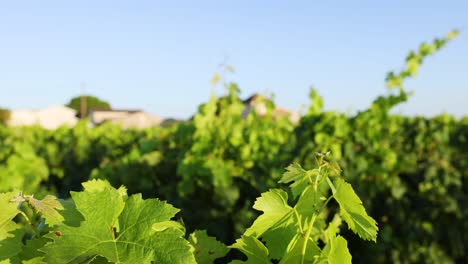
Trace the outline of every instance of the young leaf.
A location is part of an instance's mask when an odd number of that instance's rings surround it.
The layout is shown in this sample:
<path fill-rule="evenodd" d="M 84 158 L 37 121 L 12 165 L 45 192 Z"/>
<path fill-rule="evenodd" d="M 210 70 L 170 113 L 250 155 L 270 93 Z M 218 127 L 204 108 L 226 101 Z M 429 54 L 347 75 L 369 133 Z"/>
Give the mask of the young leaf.
<path fill-rule="evenodd" d="M 306 242 L 305 238 L 299 241 L 297 235 L 304 237 L 303 230 L 299 230 L 297 226 L 309 221 L 314 213 L 319 213 L 318 208 L 323 202 L 320 198 L 321 195 L 318 189 L 317 192 L 311 184 L 305 188 L 293 210 L 294 210 L 294 214 L 289 214 L 273 227 L 266 231 L 262 237 L 262 239 L 266 241 L 267 246 L 270 252 L 270 257 L 274 259 L 281 259 L 281 257 L 288 255 L 287 259 L 281 261 L 294 261 L 298 255 L 297 249 L 291 248 L 298 243 L 304 244 Z M 313 243 L 316 248 L 316 243 L 309 239 L 308 243 Z M 307 247 L 314 247 L 308 244 Z"/>
<path fill-rule="evenodd" d="M 351 264 L 352 257 L 349 251 L 347 246 L 347 242 L 344 238 L 340 236 L 336 236 L 330 240 L 328 244 L 324 248 L 320 257 L 320 263 L 335 264 Z"/>
<path fill-rule="evenodd" d="M 317 170 L 306 171 L 297 163 L 293 163 L 286 168 L 287 171 L 283 174 L 283 176 L 279 182 L 280 183 L 288 183 L 292 182 L 294 183 L 290 184 L 291 190 L 294 197 L 295 198 L 302 193 L 302 191 L 306 188 L 309 183 L 309 178 L 307 177 L 312 175 L 310 174 L 315 174 Z"/>
<path fill-rule="evenodd" d="M 270 252 L 271 259 L 279 259 L 285 254 L 287 249 L 295 235 L 299 232 L 298 230 L 297 223 L 310 217 L 314 211 L 314 204 L 319 198 L 312 186 L 307 186 L 304 192 L 301 196 L 298 203 L 294 209 L 287 204 L 287 193 L 281 190 L 274 189 L 262 194 L 254 204 L 254 208 L 265 213 L 260 215 L 249 229 L 245 233 L 245 235 L 254 235 L 256 238 L 262 236 Z M 295 216 L 297 213 L 302 218 L 298 220 Z"/>
<path fill-rule="evenodd" d="M 356 194 L 350 184 L 345 182 L 343 179 L 339 178 L 334 182 L 335 184 L 336 192 L 333 194 L 335 199 L 338 203 L 340 207 L 340 213 L 343 218 L 348 225 L 350 229 L 360 236 L 362 239 L 376 241 L 378 228 L 375 220 L 369 216 L 367 214 L 361 200 Z"/>
<path fill-rule="evenodd" d="M 287 171 L 283 174 L 283 176 L 279 182 L 280 183 L 288 183 L 292 181 L 295 181 L 293 182 L 300 180 L 305 177 L 306 170 L 303 169 L 300 164 L 296 163 L 293 163 L 286 168 Z"/>
<path fill-rule="evenodd" d="M 292 208 L 287 204 L 288 198 L 287 193 L 281 190 L 277 189 L 273 189 L 267 192 L 262 193 L 261 197 L 257 198 L 256 202 L 254 204 L 253 208 L 260 211 L 265 212 L 257 218 L 249 229 L 246 229 L 245 236 L 253 236 L 257 237 L 261 236 L 264 232 L 276 224 L 284 217 L 292 212 Z"/>
<path fill-rule="evenodd" d="M 205 230 L 201 231 L 202 230 L 197 230 L 191 234 L 189 238 L 189 241 L 195 249 L 194 255 L 198 263 L 213 263 L 215 259 L 225 256 L 229 250 L 224 244 L 218 241 L 214 238 L 208 236 Z"/>
<path fill-rule="evenodd" d="M 32 206 L 36 210 L 41 213 L 45 220 L 46 224 L 53 226 L 63 222 L 64 218 L 56 209 L 63 210 L 64 208 L 60 202 L 52 195 L 48 195 L 41 200 L 36 199 L 30 195 L 26 195 L 25 198 Z"/>
<path fill-rule="evenodd" d="M 238 249 L 248 257 L 247 261 L 243 261 L 235 260 L 230 263 L 232 264 L 239 264 L 243 263 L 248 264 L 266 264 L 271 263 L 268 257 L 268 250 L 257 238 L 250 236 L 243 236 L 235 241 L 237 242 L 229 247 Z"/>

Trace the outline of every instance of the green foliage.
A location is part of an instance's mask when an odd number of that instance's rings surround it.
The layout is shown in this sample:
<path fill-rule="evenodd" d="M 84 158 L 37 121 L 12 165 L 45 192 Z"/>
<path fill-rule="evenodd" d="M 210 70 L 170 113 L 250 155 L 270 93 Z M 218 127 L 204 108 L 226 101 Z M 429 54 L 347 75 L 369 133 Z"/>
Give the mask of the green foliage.
<path fill-rule="evenodd" d="M 198 208 L 203 208 L 211 213 L 197 216 L 197 221 L 187 224 L 197 228 L 204 228 L 226 242 L 232 241 L 243 232 L 246 225 L 253 220 L 255 215 L 249 211 L 252 202 L 259 194 L 275 184 L 281 173 L 282 168 L 286 166 L 291 156 L 284 151 L 290 149 L 294 146 L 293 130 L 295 126 L 285 117 L 280 119 L 272 117 L 273 103 L 266 104 L 267 110 L 266 115 L 262 116 L 253 111 L 247 114 L 244 113 L 246 107 L 239 98 L 239 88 L 234 83 L 225 84 L 227 92 L 226 96 L 219 98 L 212 96 L 206 104 L 201 105 L 191 124 L 180 126 L 176 133 L 182 135 L 184 144 L 177 137 L 176 144 L 185 146 L 177 157 L 181 160 L 177 165 L 177 173 L 181 178 L 177 185 L 178 193 L 184 197 L 183 201 L 173 201 L 177 206 L 182 208 L 183 218 L 193 217 L 185 214 L 196 204 Z M 214 219 L 218 225 L 206 225 Z M 234 225 L 224 226 L 234 219 Z M 187 136 L 192 140 L 185 143 Z"/>
<path fill-rule="evenodd" d="M 271 263 L 268 256 L 268 250 L 261 241 L 256 238 L 251 236 L 246 236 L 248 237 L 243 237 L 235 241 L 237 242 L 230 247 L 234 249 L 237 249 L 246 255 L 248 259 L 245 261 L 235 260 L 230 263 L 232 264 L 237 264 L 241 263 L 252 264 L 267 264 Z"/>
<path fill-rule="evenodd" d="M 354 191 L 350 184 L 345 182 L 341 179 L 337 179 L 335 183 L 337 188 L 332 188 L 334 195 L 335 200 L 337 201 L 340 206 L 340 214 L 346 222 L 351 229 L 363 239 L 376 241 L 376 237 L 377 229 L 375 220 L 368 216 L 363 206 L 361 201 Z"/>
<path fill-rule="evenodd" d="M 162 127 L 166 127 L 164 128 L 175 126 L 180 123 L 185 122 L 182 120 L 180 120 L 172 118 L 167 118 L 169 119 L 164 119 L 160 125 Z"/>
<path fill-rule="evenodd" d="M 397 87 L 401 89 L 403 88 L 403 81 L 407 78 L 416 76 L 419 69 L 425 58 L 430 55 L 443 48 L 447 43 L 453 39 L 459 34 L 459 30 L 453 30 L 455 31 L 448 32 L 445 37 L 441 38 L 437 38 L 431 43 L 422 43 L 419 47 L 417 51 L 412 51 L 407 55 L 405 68 L 399 73 L 389 72 L 386 77 L 387 87 L 391 89 L 392 88 Z"/>
<path fill-rule="evenodd" d="M 369 108 L 369 111 L 376 113 L 380 113 L 380 115 L 386 115 L 391 108 L 398 104 L 408 100 L 409 95 L 403 88 L 403 84 L 406 79 L 411 77 L 415 77 L 419 69 L 423 62 L 428 56 L 433 54 L 443 48 L 447 43 L 455 38 L 460 33 L 456 30 L 449 32 L 442 38 L 436 38 L 433 42 L 428 44 L 424 42 L 420 46 L 417 51 L 411 51 L 407 56 L 405 60 L 406 62 L 405 66 L 398 74 L 392 71 L 388 73 L 385 79 L 387 86 L 387 88 L 392 89 L 396 87 L 400 90 L 397 95 L 381 96 L 377 98 Z"/>
<path fill-rule="evenodd" d="M 327 219 L 330 212 L 327 207 L 330 200 L 334 199 L 338 202 L 341 214 L 351 229 L 364 239 L 376 241 L 378 229 L 374 220 L 367 215 L 361 201 L 354 191 L 352 187 L 339 176 L 339 167 L 333 162 L 326 161 L 324 155 L 320 153 L 317 168 L 312 170 L 304 170 L 298 164 L 290 165 L 280 182 L 291 183 L 290 189 L 298 194 L 291 197 L 294 202 L 294 207 L 288 204 L 288 194 L 284 191 L 275 188 L 263 194 L 255 201 L 254 208 L 263 212 L 246 231 L 243 236 L 231 248 L 237 248 L 248 257 L 247 263 L 271 263 L 269 259 L 275 259 L 282 263 L 318 263 L 323 261 L 327 263 L 351 263 L 351 256 L 348 250 L 346 240 L 342 237 L 337 235 L 334 221 L 327 223 Z M 326 245 L 321 250 L 318 242 L 319 238 Z M 331 196 L 326 195 L 331 188 Z M 265 245 L 260 240 L 265 241 Z"/>
<path fill-rule="evenodd" d="M 178 210 L 167 204 L 156 199 L 142 200 L 140 195 L 127 196 L 124 189 L 117 190 L 98 181 L 85 184 L 84 192 L 72 193 L 72 197 L 77 209 L 83 216 L 85 220 L 81 222 L 79 227 L 72 227 L 64 225 L 57 228 L 61 233 L 60 237 L 52 233 L 48 237 L 54 240 L 46 245 L 43 250 L 46 254 L 46 261 L 53 263 L 72 263 L 95 258 L 97 256 L 105 257 L 109 261 L 117 263 L 148 263 L 152 262 L 163 263 L 194 263 L 195 261 L 188 242 L 183 239 L 184 229 L 170 220 L 178 211 Z M 95 207 L 101 209 L 96 211 Z"/>
<path fill-rule="evenodd" d="M 142 200 L 141 195 L 128 196 L 125 188 L 114 189 L 105 181 L 91 181 L 83 184 L 84 192 L 72 192 L 72 205 L 61 202 L 50 195 L 41 200 L 36 200 L 32 196 L 10 193 L 0 194 L 0 208 L 6 215 L 1 217 L 0 234 L 0 261 L 8 259 L 13 262 L 21 260 L 30 260 L 25 255 L 32 256 L 37 263 L 101 263 L 105 260 L 115 263 L 196 263 L 192 247 L 188 241 L 184 239 L 185 229 L 180 223 L 170 220 L 179 210 L 170 205 L 157 199 Z M 24 245 L 22 241 L 27 241 Z"/>
<path fill-rule="evenodd" d="M 351 246 L 351 252 L 362 252 L 365 254 L 353 254 L 359 257 L 359 262 L 383 262 L 387 261 L 405 263 L 430 262 L 465 262 L 467 240 L 456 231 L 467 228 L 462 219 L 467 216 L 467 211 L 463 209 L 467 201 L 465 197 L 467 172 L 464 160 L 468 157 L 465 147 L 466 130 L 464 121 L 445 115 L 432 118 L 397 116 L 389 113 L 392 107 L 407 100 L 408 94 L 401 88 L 398 93 L 380 97 L 375 100 L 369 109 L 352 116 L 331 112 L 305 116 L 296 130 L 297 141 L 305 143 L 296 149 L 298 161 L 306 166 L 310 166 L 315 163 L 314 152 L 329 150 L 344 170 L 344 175 L 355 187 L 369 212 L 383 227 L 381 231 L 382 240 L 376 245 L 364 244 L 343 232 Z"/>
<path fill-rule="evenodd" d="M 228 253 L 229 249 L 222 243 L 218 241 L 214 238 L 208 236 L 205 230 L 197 230 L 191 234 L 189 238 L 189 241 L 195 249 L 194 253 L 197 263 L 213 263 L 217 259 L 224 256 Z"/>
<path fill-rule="evenodd" d="M 211 263 L 227 254 L 229 250 L 225 245 L 208 236 L 206 231 L 196 231 L 191 234 L 188 241 L 184 238 L 186 229 L 181 223 L 171 220 L 179 210 L 157 199 L 142 199 L 141 194 L 128 195 L 125 186 L 115 190 L 107 181 L 93 180 L 83 183 L 84 190 L 80 192 L 71 192 L 71 201 L 61 201 L 50 195 L 39 201 L 31 195 L 16 194 L 12 192 L 0 194 L 0 209 L 3 213 L 0 219 L 0 261 L 20 262 L 25 260 L 37 263 L 180 263 Z M 327 204 L 332 197 L 339 201 L 341 209 L 351 213 L 353 219 L 362 218 L 372 222 L 362 207 L 361 202 L 349 184 L 344 189 L 339 186 L 345 182 L 340 178 L 333 179 L 333 184 L 330 179 L 337 168 L 336 164 L 327 162 L 322 155 L 319 161 L 318 172 L 306 170 L 303 176 L 307 181 L 307 185 L 301 192 L 294 206 L 288 206 L 288 194 L 276 188 L 264 193 L 255 203 L 254 208 L 264 212 L 230 248 L 239 250 L 248 257 L 247 261 L 233 260 L 232 263 L 271 263 L 270 259 L 276 259 L 283 263 L 318 263 L 324 261 L 328 263 L 351 263 L 351 256 L 348 251 L 346 240 L 336 234 L 336 221 L 331 221 L 326 229 Z M 377 229 L 374 222 L 371 233 L 363 229 L 357 229 L 357 233 L 363 237 L 370 234 L 367 238 L 375 241 Z M 330 197 L 317 196 L 323 184 L 327 184 L 333 190 Z M 349 203 L 342 206 L 338 197 L 343 196 L 353 197 Z M 325 244 L 322 251 L 316 243 L 320 238 Z M 284 174 L 283 181 L 289 181 L 288 173 Z M 335 192 L 334 182 L 338 188 Z M 259 240 L 261 237 L 266 243 Z"/>
<path fill-rule="evenodd" d="M 0 191 L 10 191 L 16 189 L 20 189 L 29 192 L 37 191 L 42 181 L 48 180 L 49 172 L 45 160 L 38 156 L 34 151 L 31 145 L 25 144 L 21 142 L 12 142 L 6 141 L 4 144 L 4 151 L 9 150 L 8 156 L 0 166 L 0 182 L 2 183 L 0 186 Z"/>
<path fill-rule="evenodd" d="M 17 204 L 13 203 L 10 203 L 10 200 L 14 197 L 14 193 L 1 193 L 0 196 L 0 202 L 2 205 L 2 215 L 0 215 L 0 228 L 4 228 L 19 212 L 18 207 L 17 209 Z"/>
<path fill-rule="evenodd" d="M 93 110 L 109 110 L 111 109 L 111 105 L 107 102 L 96 97 L 89 95 L 84 95 L 84 96 L 86 103 L 86 111 L 87 115 Z M 79 96 L 72 98 L 66 106 L 71 108 L 77 111 L 79 117 L 81 117 L 82 116 L 81 109 L 82 96 Z"/>
<path fill-rule="evenodd" d="M 31 263 L 43 263 L 44 254 L 38 250 L 48 241 L 45 235 L 50 232 L 52 227 L 60 224 L 64 219 L 62 215 L 56 210 L 65 210 L 65 206 L 53 196 L 47 195 L 44 199 L 39 200 L 30 195 L 25 195 L 12 192 L 0 194 L 0 209 L 3 215 L 0 219 L 0 261 L 11 261 L 9 263 L 25 263 L 28 261 Z"/>
<path fill-rule="evenodd" d="M 323 106 L 323 99 L 320 95 L 319 97 L 317 90 L 315 88 L 311 88 L 309 96 L 310 97 L 311 105 L 308 110 L 307 115 L 312 115 L 319 114 L 322 112 Z"/>

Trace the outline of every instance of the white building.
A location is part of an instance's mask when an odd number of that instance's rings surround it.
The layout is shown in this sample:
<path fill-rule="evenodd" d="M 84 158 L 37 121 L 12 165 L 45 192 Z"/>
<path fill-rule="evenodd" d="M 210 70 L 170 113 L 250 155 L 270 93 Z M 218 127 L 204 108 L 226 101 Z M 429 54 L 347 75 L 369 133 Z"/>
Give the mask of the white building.
<path fill-rule="evenodd" d="M 11 111 L 10 118 L 7 123 L 8 126 L 21 126 L 38 125 L 44 128 L 49 129 L 55 129 L 63 125 L 73 126 L 77 123 L 78 119 L 76 116 L 76 111 L 70 108 L 63 106 L 53 106 L 45 109 L 39 110 L 17 110 Z"/>
<path fill-rule="evenodd" d="M 138 110 L 95 110 L 90 113 L 90 117 L 91 121 L 94 125 L 98 125 L 104 122 L 109 122 L 119 124 L 124 128 L 136 128 L 140 129 L 154 126 L 158 126 L 162 123 L 163 119 L 157 116 Z"/>

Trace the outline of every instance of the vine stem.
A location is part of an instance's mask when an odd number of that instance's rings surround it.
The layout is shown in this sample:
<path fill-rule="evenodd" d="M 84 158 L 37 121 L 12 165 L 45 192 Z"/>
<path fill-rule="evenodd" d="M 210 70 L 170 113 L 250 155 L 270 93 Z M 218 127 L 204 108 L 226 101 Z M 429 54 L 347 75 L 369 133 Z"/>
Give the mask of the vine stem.
<path fill-rule="evenodd" d="M 326 207 L 327 205 L 330 201 L 332 197 L 333 199 L 333 195 L 331 195 L 331 196 L 327 198 L 327 199 L 324 203 L 322 207 L 322 212 Z"/>
<path fill-rule="evenodd" d="M 326 177 L 327 182 L 331 189 L 333 194 L 337 193 L 336 192 L 336 189 L 334 185 L 328 177 Z"/>
<path fill-rule="evenodd" d="M 318 214 L 314 213 L 309 223 L 306 234 L 305 235 L 305 240 L 302 248 L 301 257 L 301 263 L 304 264 L 305 262 L 305 256 L 309 239 L 310 236 L 315 222 L 318 215 Z M 328 164 L 324 164 L 323 162 L 323 158 L 322 155 L 318 161 L 317 159 L 317 161 L 319 165 L 317 176 L 315 180 L 316 181 L 312 181 L 309 174 L 309 181 L 313 186 L 316 191 L 317 189 L 319 180 L 322 175 L 322 168 L 324 167 L 326 168 Z M 333 195 L 336 191 L 336 190 L 333 184 L 329 179 L 327 176 L 327 171 L 325 171 L 323 176 L 325 177 L 332 190 Z M 332 194 L 325 202 L 325 207 L 333 196 Z"/>
<path fill-rule="evenodd" d="M 25 215 L 27 214 L 22 211 L 20 211 L 20 214 L 25 217 L 25 218 L 30 225 L 32 223 L 30 219 L 27 215 Z"/>
<path fill-rule="evenodd" d="M 25 212 L 21 211 L 20 210 L 20 215 L 22 215 L 25 219 L 27 221 L 28 225 L 31 229 L 31 230 L 33 233 L 31 237 L 32 238 L 36 238 L 34 237 L 39 236 L 38 232 L 34 226 L 31 220 L 27 215 Z"/>
<path fill-rule="evenodd" d="M 299 227 L 300 233 L 303 234 L 304 234 L 303 227 L 302 229 L 302 224 L 298 213 L 296 209 L 297 208 L 293 208 L 294 214 L 297 220 Z"/>
<path fill-rule="evenodd" d="M 304 264 L 305 262 L 305 255 L 309 238 L 312 231 L 315 220 L 316 220 L 317 214 L 314 213 L 309 224 L 306 235 L 305 236 L 305 241 L 302 248 L 301 257 L 301 263 Z"/>

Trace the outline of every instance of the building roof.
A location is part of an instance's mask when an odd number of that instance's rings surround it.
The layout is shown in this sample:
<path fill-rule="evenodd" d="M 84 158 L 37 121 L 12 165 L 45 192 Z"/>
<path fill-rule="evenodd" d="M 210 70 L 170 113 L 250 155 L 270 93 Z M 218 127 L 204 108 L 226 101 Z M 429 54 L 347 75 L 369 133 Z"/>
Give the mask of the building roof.
<path fill-rule="evenodd" d="M 118 113 L 122 112 L 131 113 L 143 112 L 143 110 L 135 109 L 119 109 L 103 110 L 96 109 L 94 110 L 90 110 L 90 112 L 120 112 Z"/>

